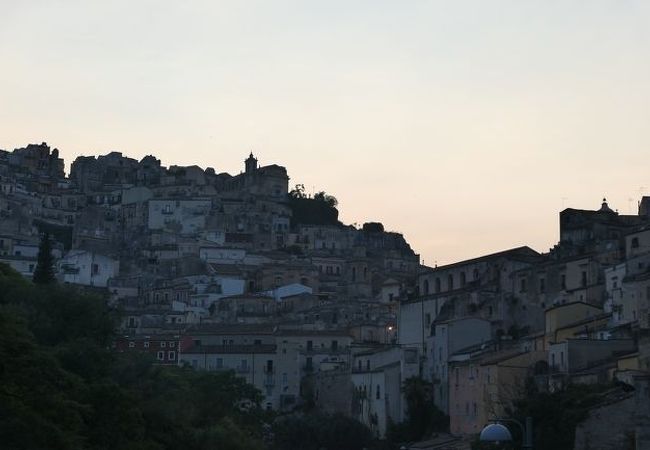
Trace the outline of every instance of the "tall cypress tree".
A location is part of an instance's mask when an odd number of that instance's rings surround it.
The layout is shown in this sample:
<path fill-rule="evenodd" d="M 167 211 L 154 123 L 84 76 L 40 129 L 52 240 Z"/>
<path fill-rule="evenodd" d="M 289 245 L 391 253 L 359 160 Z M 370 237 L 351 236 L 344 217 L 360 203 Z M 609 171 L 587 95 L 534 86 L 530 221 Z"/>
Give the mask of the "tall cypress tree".
<path fill-rule="evenodd" d="M 34 283 L 39 284 L 47 284 L 54 283 L 56 280 L 55 276 L 54 261 L 52 254 L 52 243 L 50 239 L 49 233 L 45 232 L 42 237 L 39 246 L 39 251 L 37 259 L 37 265 L 34 272 L 33 279 Z"/>

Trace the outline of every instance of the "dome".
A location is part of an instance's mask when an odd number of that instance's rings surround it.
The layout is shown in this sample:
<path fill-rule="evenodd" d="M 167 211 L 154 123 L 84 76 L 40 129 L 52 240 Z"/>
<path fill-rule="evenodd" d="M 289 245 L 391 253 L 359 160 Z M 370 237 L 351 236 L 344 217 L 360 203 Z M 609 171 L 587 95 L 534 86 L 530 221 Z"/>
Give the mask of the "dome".
<path fill-rule="evenodd" d="M 606 198 L 603 198 L 603 199 L 600 210 L 598 211 L 602 212 L 611 213 L 616 213 L 610 208 L 609 207 Z"/>
<path fill-rule="evenodd" d="M 497 424 L 491 424 L 487 426 L 481 431 L 480 436 L 480 441 L 485 442 L 507 442 L 512 441 L 512 436 L 508 428 L 501 424 L 495 423 Z"/>

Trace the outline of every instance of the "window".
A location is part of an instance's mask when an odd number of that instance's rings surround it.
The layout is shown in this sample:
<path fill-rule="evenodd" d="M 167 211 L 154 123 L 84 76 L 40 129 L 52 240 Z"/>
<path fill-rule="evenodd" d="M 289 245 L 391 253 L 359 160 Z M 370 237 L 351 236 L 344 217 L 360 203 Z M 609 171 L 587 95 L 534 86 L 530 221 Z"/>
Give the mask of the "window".
<path fill-rule="evenodd" d="M 639 241 L 638 237 L 634 237 L 631 242 L 631 247 L 634 248 L 638 248 L 639 246 Z"/>
<path fill-rule="evenodd" d="M 150 344 L 149 341 L 145 341 L 143 345 L 144 345 L 144 348 L 149 348 Z"/>
<path fill-rule="evenodd" d="M 449 274 L 448 277 L 448 290 L 450 291 L 454 289 L 454 281 L 453 274 Z"/>
<path fill-rule="evenodd" d="M 566 289 L 566 276 L 567 275 L 563 274 L 561 276 L 561 289 Z"/>
<path fill-rule="evenodd" d="M 97 264 L 92 264 L 91 269 L 93 277 L 94 275 L 99 275 L 99 265 Z"/>
<path fill-rule="evenodd" d="M 440 293 L 441 289 L 441 282 L 440 278 L 436 278 L 435 283 L 435 291 L 436 293 Z"/>
<path fill-rule="evenodd" d="M 376 385 L 376 398 L 377 400 L 381 399 L 381 394 L 380 385 Z"/>
<path fill-rule="evenodd" d="M 367 278 L 367 267 L 364 267 L 363 274 L 364 280 L 368 279 Z"/>
<path fill-rule="evenodd" d="M 262 345 L 262 343 L 261 339 L 255 339 L 254 341 L 254 345 Z"/>
<path fill-rule="evenodd" d="M 169 346 L 170 348 L 174 348 L 175 346 L 175 342 L 169 342 Z"/>
<path fill-rule="evenodd" d="M 425 295 L 429 294 L 429 281 L 426 279 L 425 279 L 423 284 L 423 288 L 424 294 Z"/>
<path fill-rule="evenodd" d="M 307 351 L 312 351 L 313 347 L 313 341 L 309 340 L 307 342 Z"/>
<path fill-rule="evenodd" d="M 426 313 L 425 316 L 425 322 L 427 327 L 430 326 L 431 322 L 431 315 L 430 313 Z"/>
<path fill-rule="evenodd" d="M 528 281 L 524 278 L 520 279 L 520 291 L 521 293 L 525 293 L 527 290 L 527 285 L 526 281 Z"/>
<path fill-rule="evenodd" d="M 216 361 L 216 368 L 223 368 L 223 358 L 217 358 Z"/>
<path fill-rule="evenodd" d="M 466 276 L 464 271 L 460 273 L 460 283 L 461 287 L 464 287 L 466 284 Z"/>
<path fill-rule="evenodd" d="M 366 360 L 366 370 L 370 370 L 370 360 L 368 360 L 370 359 Z"/>
<path fill-rule="evenodd" d="M 174 351 L 169 351 L 168 354 L 168 360 L 173 361 L 174 361 L 176 356 L 176 352 Z"/>
<path fill-rule="evenodd" d="M 356 269 L 354 266 L 352 269 L 352 281 L 355 282 L 356 280 Z"/>
<path fill-rule="evenodd" d="M 129 342 L 128 346 L 130 347 L 128 348 L 134 348 L 135 346 L 135 342 Z"/>
<path fill-rule="evenodd" d="M 157 359 L 161 361 L 164 360 L 165 353 L 163 351 L 159 351 L 157 354 Z"/>
<path fill-rule="evenodd" d="M 581 274 L 581 283 L 582 287 L 586 287 L 587 285 L 587 272 L 585 271 L 584 270 Z"/>
<path fill-rule="evenodd" d="M 333 340 L 331 344 L 331 349 L 335 351 L 338 349 L 338 342 L 337 340 Z"/>
<path fill-rule="evenodd" d="M 166 348 L 166 342 L 162 341 L 160 343 L 160 347 L 164 348 L 165 346 Z"/>
<path fill-rule="evenodd" d="M 539 293 L 541 294 L 545 293 L 545 278 L 540 278 L 539 281 Z"/>
<path fill-rule="evenodd" d="M 34 270 L 34 264 L 29 264 L 29 271 L 31 274 Z"/>

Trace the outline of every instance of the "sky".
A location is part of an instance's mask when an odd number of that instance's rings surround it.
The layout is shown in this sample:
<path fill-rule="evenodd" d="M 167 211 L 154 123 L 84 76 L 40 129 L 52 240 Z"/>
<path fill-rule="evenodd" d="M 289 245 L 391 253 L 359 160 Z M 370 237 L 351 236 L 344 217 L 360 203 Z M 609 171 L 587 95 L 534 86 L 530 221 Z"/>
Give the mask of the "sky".
<path fill-rule="evenodd" d="M 198 165 L 235 174 L 243 170 L 243 160 L 252 150 L 262 165 L 278 163 L 287 167 L 291 184 L 304 183 L 308 192 L 323 190 L 339 198 L 340 218 L 347 223 L 382 222 L 387 230 L 401 232 L 427 265 L 440 265 L 523 245 L 545 252 L 558 241 L 558 212 L 565 207 L 597 210 L 603 197 L 623 214 L 633 212 L 642 193 L 650 195 L 650 2 L 643 0 L 450 0 L 444 1 L 320 0 L 240 0 L 234 1 L 96 0 L 0 1 L 0 148 L 8 150 L 43 141 L 59 149 L 68 166 L 75 157 L 119 151 L 136 159 L 153 153 L 166 165 Z"/>

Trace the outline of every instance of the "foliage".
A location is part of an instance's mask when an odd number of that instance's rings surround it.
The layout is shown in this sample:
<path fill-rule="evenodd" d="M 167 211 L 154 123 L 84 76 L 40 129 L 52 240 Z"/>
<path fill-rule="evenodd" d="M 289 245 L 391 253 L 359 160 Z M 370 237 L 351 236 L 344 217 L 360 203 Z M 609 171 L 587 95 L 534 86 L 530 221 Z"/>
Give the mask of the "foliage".
<path fill-rule="evenodd" d="M 430 435 L 436 431 L 444 431 L 448 430 L 449 422 L 449 418 L 435 406 L 433 398 L 433 385 L 420 377 L 411 377 L 404 381 L 402 388 L 407 406 L 407 419 L 404 423 L 392 425 L 389 429 L 387 438 L 392 442 L 397 442 L 416 441 Z"/>
<path fill-rule="evenodd" d="M 326 203 L 329 207 L 336 208 L 338 205 L 338 200 L 334 196 L 327 194 L 323 191 L 321 191 L 315 194 L 314 195 L 314 200 Z"/>
<path fill-rule="evenodd" d="M 34 283 L 41 284 L 50 284 L 56 281 L 55 275 L 54 260 L 52 253 L 52 244 L 49 233 L 45 232 L 42 237 L 39 246 L 39 250 L 37 258 L 37 264 L 34 272 L 33 279 Z"/>
<path fill-rule="evenodd" d="M 289 192 L 288 197 L 289 206 L 292 210 L 292 225 L 301 224 L 324 225 L 340 225 L 338 218 L 338 211 L 336 208 L 338 202 L 335 197 L 329 195 L 324 192 L 320 192 L 314 195 L 314 198 L 309 198 L 305 192 L 304 185 L 298 184 L 294 189 Z"/>
<path fill-rule="evenodd" d="M 0 264 L 0 440 L 3 448 L 20 449 L 156 450 L 181 448 L 192 450 L 222 449 L 227 450 L 262 449 L 262 425 L 270 419 L 259 406 L 260 392 L 230 372 L 196 372 L 189 368 L 156 366 L 148 358 L 131 353 L 117 354 L 110 350 L 115 319 L 101 297 L 83 294 L 65 286 L 32 284 L 4 264 Z"/>
<path fill-rule="evenodd" d="M 571 450 L 574 445 L 576 426 L 588 416 L 589 410 L 601 401 L 603 392 L 612 388 L 612 385 L 569 385 L 563 389 L 552 393 L 540 392 L 530 382 L 527 395 L 516 403 L 513 411 L 505 412 L 523 422 L 526 416 L 532 417 L 534 430 L 533 435 L 536 450 Z M 519 439 L 519 431 L 513 429 L 513 438 Z"/>
<path fill-rule="evenodd" d="M 305 189 L 304 184 L 296 184 L 294 188 L 288 193 L 290 199 L 303 199 L 307 198 L 307 194 L 305 193 Z"/>
<path fill-rule="evenodd" d="M 330 415 L 319 413 L 295 415 L 279 418 L 275 421 L 272 427 L 273 439 L 270 447 L 274 450 L 293 450 L 297 449 L 306 450 L 334 449 L 341 450 L 358 450 L 371 447 L 373 442 L 371 432 L 366 426 L 355 420 L 340 414 Z"/>
<path fill-rule="evenodd" d="M 385 231 L 383 224 L 379 222 L 367 222 L 365 223 L 364 223 L 362 228 L 364 232 L 373 233 L 381 233 Z"/>

